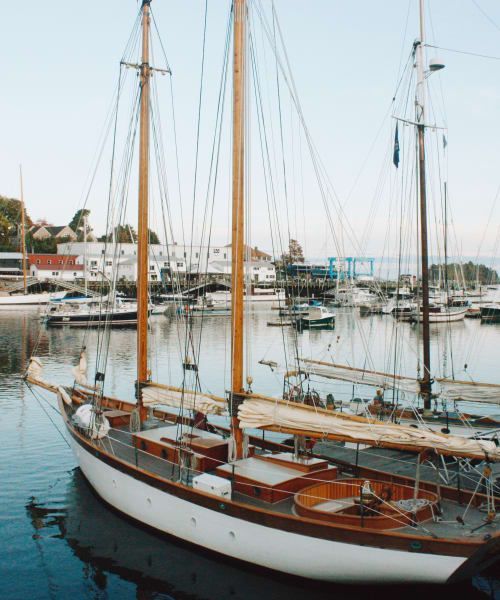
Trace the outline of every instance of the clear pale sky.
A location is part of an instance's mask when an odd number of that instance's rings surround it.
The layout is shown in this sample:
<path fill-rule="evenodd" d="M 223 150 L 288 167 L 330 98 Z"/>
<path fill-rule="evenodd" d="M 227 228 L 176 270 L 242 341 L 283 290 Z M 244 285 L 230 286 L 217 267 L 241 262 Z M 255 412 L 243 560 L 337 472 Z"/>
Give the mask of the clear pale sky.
<path fill-rule="evenodd" d="M 25 1 L 0 3 L 0 51 L 2 91 L 0 95 L 0 195 L 19 196 L 18 164 L 23 163 L 26 206 L 33 219 L 45 217 L 56 225 L 67 223 L 81 203 L 88 175 L 118 76 L 118 63 L 139 7 L 135 0 Z M 308 127 L 351 224 L 361 239 L 394 123 L 386 116 L 397 81 L 401 62 L 407 58 L 413 39 L 418 36 L 417 0 L 274 0 Z M 432 78 L 440 95 L 443 89 L 449 156 L 448 182 L 454 222 L 463 254 L 476 255 L 500 181 L 500 61 L 428 49 L 428 59 L 437 53 L 446 63 L 446 70 Z M 193 175 L 204 6 L 204 0 L 154 0 L 152 4 L 173 72 L 183 200 L 187 208 L 192 201 Z M 500 57 L 500 3 L 496 0 L 430 0 L 427 4 L 427 42 L 446 47 Z M 210 153 L 210 140 L 229 0 L 209 0 L 204 115 L 200 153 L 200 186 L 204 187 Z M 327 256 L 333 252 L 316 192 L 311 191 L 310 199 L 318 202 L 318 209 L 312 209 L 304 243 L 310 256 Z M 387 216 L 381 199 L 364 241 L 367 254 L 380 254 Z M 98 177 L 89 201 L 95 232 L 103 233 L 105 220 L 105 176 Z M 260 197 L 252 213 L 252 242 L 270 250 L 269 227 L 264 225 L 265 207 Z M 500 217 L 500 207 L 495 207 L 480 254 L 493 254 Z M 216 209 L 213 243 L 227 242 L 227 208 Z M 220 190 L 225 204 L 228 188 L 226 176 Z M 175 187 L 175 170 L 170 163 L 170 188 Z M 262 187 L 257 176 L 253 188 L 261 197 Z M 228 158 L 229 149 L 226 137 L 223 157 Z M 257 145 L 257 129 L 252 132 L 252 144 Z M 346 242 L 346 254 L 355 251 Z M 301 238 L 302 224 L 295 233 Z"/>

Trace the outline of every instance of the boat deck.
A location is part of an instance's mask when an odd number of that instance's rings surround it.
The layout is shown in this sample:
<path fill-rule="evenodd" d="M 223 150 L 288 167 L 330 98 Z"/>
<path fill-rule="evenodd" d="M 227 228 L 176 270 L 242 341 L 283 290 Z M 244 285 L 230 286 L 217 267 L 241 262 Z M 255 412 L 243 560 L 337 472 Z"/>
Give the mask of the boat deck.
<path fill-rule="evenodd" d="M 461 504 L 443 499 L 441 503 L 442 513 L 439 518 L 421 523 L 414 527 L 403 525 L 399 526 L 396 520 L 393 531 L 425 537 L 460 538 L 473 538 L 496 535 L 500 530 L 500 523 L 497 518 L 493 523 L 486 523 L 486 507 L 477 508 L 472 506 L 468 509 L 466 500 Z M 102 448 L 119 458 L 159 477 L 191 485 L 193 476 L 199 474 L 188 468 L 181 469 L 179 465 L 142 451 L 134 446 L 134 435 L 129 432 L 127 426 L 120 426 L 111 430 L 108 436 L 99 442 Z M 251 496 L 233 489 L 232 500 L 239 503 L 277 513 L 291 515 L 295 514 L 294 496 L 296 490 L 286 492 L 282 500 L 271 503 L 262 498 Z M 245 459 L 240 470 L 259 469 L 259 479 L 269 485 L 279 483 L 278 472 L 272 462 L 257 458 Z M 367 453 L 360 453 L 359 463 L 381 468 L 386 471 L 391 464 L 391 456 L 385 456 L 387 451 L 377 450 L 377 456 L 371 456 Z M 399 472 L 403 469 L 398 465 L 407 465 L 405 474 L 414 476 L 414 466 L 405 456 L 392 457 L 397 463 Z M 336 458 L 353 458 L 353 454 L 348 449 L 334 446 Z M 142 433 L 148 438 L 159 438 L 159 429 L 152 428 Z M 165 430 L 174 431 L 178 426 L 165 427 L 164 421 L 159 421 L 157 425 L 162 430 L 161 437 L 165 437 Z M 294 473 L 291 469 L 281 466 L 283 480 L 291 478 Z M 334 453 L 333 447 L 323 447 L 319 449 L 323 454 Z M 232 466 L 227 464 L 220 467 L 228 471 L 228 478 L 231 479 Z M 321 480 L 314 478 L 314 473 L 307 473 L 313 479 L 302 487 Z M 365 527 L 369 528 L 369 517 L 365 521 Z M 184 432 L 188 433 L 191 428 L 184 426 Z M 221 475 L 215 469 L 210 474 Z M 343 473 L 338 476 L 344 478 L 347 476 Z"/>
<path fill-rule="evenodd" d="M 388 473 L 415 478 L 416 464 L 416 456 L 412 453 L 389 449 L 377 448 L 373 447 L 364 449 L 357 452 L 356 448 L 342 446 L 331 442 L 318 442 L 313 449 L 315 453 L 331 460 L 337 460 L 362 467 L 384 471 Z M 482 472 L 472 468 L 466 470 L 461 466 L 458 479 L 456 464 L 445 463 L 446 467 L 442 464 L 439 469 L 441 485 L 448 485 L 466 490 L 474 490 L 478 484 Z M 437 473 L 435 468 L 428 464 L 423 463 L 420 468 L 421 480 L 433 483 L 437 483 Z M 492 477 L 495 484 L 495 492 L 500 503 L 500 463 L 494 463 L 490 465 L 492 469 Z"/>

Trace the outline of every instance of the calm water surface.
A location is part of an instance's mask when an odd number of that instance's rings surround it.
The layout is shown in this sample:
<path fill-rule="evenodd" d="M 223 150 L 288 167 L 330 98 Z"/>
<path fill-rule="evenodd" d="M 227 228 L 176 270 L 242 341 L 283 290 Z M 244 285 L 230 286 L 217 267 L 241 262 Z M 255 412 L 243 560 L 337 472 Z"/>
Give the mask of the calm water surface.
<path fill-rule="evenodd" d="M 40 328 L 37 310 L 0 312 L 0 431 L 2 442 L 0 457 L 0 597 L 9 599 L 80 598 L 165 598 L 198 600 L 251 599 L 274 599 L 278 600 L 379 597 L 404 598 L 415 592 L 415 588 L 371 588 L 331 586 L 324 588 L 311 585 L 304 588 L 284 579 L 273 579 L 228 563 L 144 531 L 112 512 L 97 499 L 82 476 L 67 445 L 52 397 L 45 395 L 50 404 L 37 400 L 21 380 L 30 354 L 43 357 L 47 378 L 69 383 L 73 366 L 84 343 L 88 347 L 90 368 L 94 367 L 97 333 L 68 328 L 52 329 Z M 418 332 L 406 323 L 395 332 L 389 316 L 362 320 L 352 310 L 338 310 L 336 329 L 295 335 L 290 329 L 267 327 L 267 321 L 278 318 L 269 308 L 257 307 L 249 316 L 247 359 L 255 390 L 267 393 L 281 393 L 282 373 L 257 363 L 263 358 L 286 365 L 298 348 L 301 355 L 387 369 L 396 360 L 409 375 L 415 373 Z M 474 378 L 500 382 L 500 326 L 483 326 L 476 320 L 433 329 L 433 359 L 437 368 L 463 375 L 464 363 Z M 213 317 L 195 325 L 193 347 L 198 348 L 200 328 L 203 332 L 199 365 L 202 384 L 216 394 L 228 388 L 227 364 L 228 318 Z M 151 361 L 154 378 L 175 384 L 181 381 L 180 357 L 185 355 L 185 334 L 173 318 L 153 317 Z M 131 399 L 135 365 L 135 330 L 114 330 L 110 342 L 110 357 L 106 391 Z M 427 587 L 419 592 L 431 597 L 442 597 L 444 593 L 477 598 L 499 596 L 500 582 L 489 577 L 454 588 Z M 345 385 L 328 388 L 338 397 L 373 394 L 373 390 L 360 390 Z"/>

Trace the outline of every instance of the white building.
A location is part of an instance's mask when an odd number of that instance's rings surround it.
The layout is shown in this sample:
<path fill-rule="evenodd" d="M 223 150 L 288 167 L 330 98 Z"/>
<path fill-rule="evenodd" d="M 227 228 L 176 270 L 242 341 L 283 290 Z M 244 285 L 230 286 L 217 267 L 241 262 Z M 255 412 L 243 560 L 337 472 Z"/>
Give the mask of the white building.
<path fill-rule="evenodd" d="M 53 254 L 28 254 L 30 276 L 36 278 L 40 281 L 54 280 L 71 281 L 71 282 L 84 279 L 84 270 L 83 257 L 73 254 L 69 255 Z"/>
<path fill-rule="evenodd" d="M 276 272 L 274 264 L 264 261 L 249 261 L 244 263 L 244 269 L 246 280 L 252 283 L 274 283 L 276 280 Z M 208 263 L 207 274 L 216 275 L 231 275 L 231 261 L 211 261 Z"/>
<path fill-rule="evenodd" d="M 150 246 L 149 259 L 150 266 L 149 275 L 150 281 L 158 281 L 165 280 L 176 274 L 194 274 L 231 275 L 231 246 L 219 246 L 209 247 L 155 244 Z M 116 276 L 118 280 L 137 281 L 137 245 L 132 243 L 115 244 L 100 242 L 69 242 L 57 245 L 58 254 L 77 254 L 84 257 L 88 279 L 97 281 L 103 278 L 110 279 Z M 248 273 L 252 282 L 267 282 L 272 283 L 277 279 L 274 265 L 268 260 L 251 261 Z M 270 256 L 256 249 L 249 249 L 249 253 Z"/>

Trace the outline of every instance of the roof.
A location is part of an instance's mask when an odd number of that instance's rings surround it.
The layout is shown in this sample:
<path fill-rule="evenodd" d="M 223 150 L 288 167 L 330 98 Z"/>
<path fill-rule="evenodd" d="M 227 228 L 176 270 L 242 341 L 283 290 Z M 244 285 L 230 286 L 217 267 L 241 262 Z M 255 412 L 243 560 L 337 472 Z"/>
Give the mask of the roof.
<path fill-rule="evenodd" d="M 51 236 L 55 237 L 59 234 L 65 229 L 68 228 L 74 233 L 72 229 L 67 225 L 59 226 L 40 225 L 38 226 L 34 226 L 33 230 L 32 228 L 33 233 L 35 233 L 41 229 L 45 229 Z"/>
<path fill-rule="evenodd" d="M 28 254 L 29 265 L 35 266 L 40 270 L 52 270 L 56 268 L 59 270 L 69 270 L 67 271 L 83 270 L 83 264 L 76 264 L 78 256 L 76 255 L 41 254 Z M 69 261 L 73 261 L 71 265 Z"/>
<path fill-rule="evenodd" d="M 247 254 L 250 250 L 250 255 L 252 259 L 264 258 L 265 257 L 271 258 L 273 257 L 269 254 L 261 250 L 259 250 L 257 246 L 253 247 L 251 247 L 247 245 L 245 245 L 245 254 Z M 225 246 L 226 248 L 230 248 L 231 247 L 231 243 L 230 243 Z"/>

